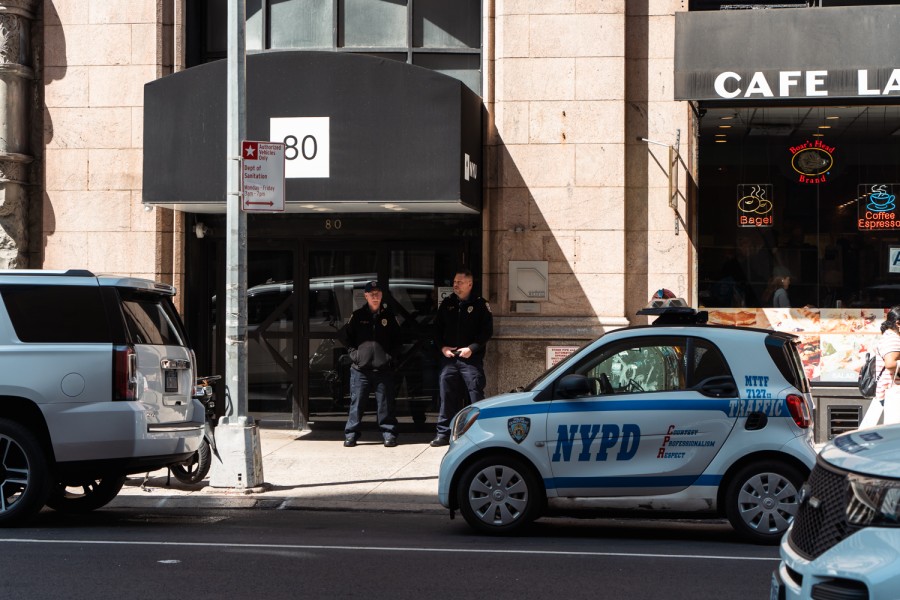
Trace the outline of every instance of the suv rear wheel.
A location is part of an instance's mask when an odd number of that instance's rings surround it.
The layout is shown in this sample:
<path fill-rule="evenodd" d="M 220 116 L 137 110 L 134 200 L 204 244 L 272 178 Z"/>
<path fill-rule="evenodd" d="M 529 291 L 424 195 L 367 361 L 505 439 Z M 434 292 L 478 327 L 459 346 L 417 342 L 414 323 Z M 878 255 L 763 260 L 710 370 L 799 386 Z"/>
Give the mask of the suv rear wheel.
<path fill-rule="evenodd" d="M 55 487 L 47 501 L 47 506 L 59 512 L 70 514 L 80 514 L 89 512 L 105 506 L 117 495 L 123 486 L 126 478 L 123 474 L 87 480 L 78 484 L 70 484 L 60 483 Z"/>
<path fill-rule="evenodd" d="M 23 523 L 42 508 L 50 491 L 49 469 L 45 454 L 36 437 L 19 423 L 5 419 L 0 419 L 0 526 L 11 526 Z"/>

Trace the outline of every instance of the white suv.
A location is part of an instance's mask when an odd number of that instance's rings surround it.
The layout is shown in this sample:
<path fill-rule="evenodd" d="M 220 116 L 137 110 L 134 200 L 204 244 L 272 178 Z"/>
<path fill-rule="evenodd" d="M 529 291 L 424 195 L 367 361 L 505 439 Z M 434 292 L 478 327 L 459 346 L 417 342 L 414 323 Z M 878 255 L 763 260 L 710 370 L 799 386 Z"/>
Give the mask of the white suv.
<path fill-rule="evenodd" d="M 777 544 L 799 507 L 799 491 L 815 461 L 811 423 L 812 399 L 793 335 L 766 330 L 704 325 L 706 314 L 675 305 L 641 312 L 660 315 L 653 325 L 631 327 L 611 332 L 586 345 L 522 390 L 487 399 L 462 409 L 453 420 L 450 447 L 440 467 L 439 498 L 443 506 L 460 511 L 472 528 L 489 533 L 510 533 L 548 510 L 567 512 L 580 507 L 605 510 L 689 512 L 699 516 L 726 516 L 739 534 L 754 542 Z"/>
<path fill-rule="evenodd" d="M 188 459 L 200 446 L 205 415 L 203 407 L 192 396 L 195 375 L 193 353 L 188 346 L 181 321 L 171 301 L 174 287 L 141 279 L 95 275 L 83 270 L 55 271 L 0 271 L 0 527 L 21 524 L 45 505 L 63 512 L 83 512 L 102 507 L 116 496 L 128 474 L 150 471 Z"/>
<path fill-rule="evenodd" d="M 888 425 L 848 433 L 835 438 L 822 449 L 808 482 L 803 487 L 799 512 L 789 532 L 781 542 L 781 563 L 773 574 L 770 597 L 775 600 L 825 599 L 870 600 L 895 600 L 900 597 L 900 425 Z"/>

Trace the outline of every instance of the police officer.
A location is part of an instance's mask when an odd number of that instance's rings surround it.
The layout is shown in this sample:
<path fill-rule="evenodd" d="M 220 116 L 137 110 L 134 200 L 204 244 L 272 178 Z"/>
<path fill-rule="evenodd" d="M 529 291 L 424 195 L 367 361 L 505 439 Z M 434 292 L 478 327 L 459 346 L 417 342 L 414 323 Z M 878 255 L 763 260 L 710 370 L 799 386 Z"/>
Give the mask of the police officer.
<path fill-rule="evenodd" d="M 397 443 L 397 421 L 394 409 L 393 384 L 394 358 L 398 356 L 401 342 L 400 329 L 393 312 L 387 305 L 382 303 L 382 287 L 376 280 L 365 284 L 364 293 L 366 304 L 354 311 L 342 332 L 342 339 L 347 347 L 352 364 L 350 372 L 350 383 L 351 401 L 345 432 L 344 447 L 355 447 L 361 434 L 360 429 L 365 407 L 370 391 L 374 390 L 377 404 L 377 420 L 386 447 L 395 447 Z"/>
<path fill-rule="evenodd" d="M 482 297 L 472 296 L 473 276 L 470 270 L 461 269 L 454 275 L 453 286 L 454 292 L 441 303 L 436 320 L 436 345 L 441 351 L 441 369 L 439 379 L 440 401 L 440 411 L 437 423 L 437 435 L 431 443 L 432 447 L 444 446 L 449 443 L 450 423 L 466 399 L 471 403 L 484 399 L 485 376 L 483 366 L 486 345 L 493 332 L 493 321 L 489 304 Z"/>

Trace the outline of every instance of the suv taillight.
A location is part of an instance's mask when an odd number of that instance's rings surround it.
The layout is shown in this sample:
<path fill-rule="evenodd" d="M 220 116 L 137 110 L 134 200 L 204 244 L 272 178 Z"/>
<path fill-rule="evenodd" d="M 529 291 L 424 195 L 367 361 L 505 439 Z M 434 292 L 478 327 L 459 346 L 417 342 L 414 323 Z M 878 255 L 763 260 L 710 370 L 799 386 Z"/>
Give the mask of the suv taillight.
<path fill-rule="evenodd" d="M 193 349 L 189 350 L 191 365 L 191 373 L 190 388 L 188 389 L 194 390 L 197 384 L 197 380 L 199 376 L 197 369 L 197 362 L 196 355 Z"/>
<path fill-rule="evenodd" d="M 113 353 L 113 386 L 114 394 L 113 399 L 117 401 L 131 401 L 136 400 L 136 354 L 133 346 L 129 345 L 123 346 L 115 346 Z"/>
<path fill-rule="evenodd" d="M 805 398 L 799 395 L 793 394 L 788 394 L 786 401 L 791 416 L 798 427 L 805 429 L 809 427 L 811 423 L 811 415 L 810 410 Z"/>

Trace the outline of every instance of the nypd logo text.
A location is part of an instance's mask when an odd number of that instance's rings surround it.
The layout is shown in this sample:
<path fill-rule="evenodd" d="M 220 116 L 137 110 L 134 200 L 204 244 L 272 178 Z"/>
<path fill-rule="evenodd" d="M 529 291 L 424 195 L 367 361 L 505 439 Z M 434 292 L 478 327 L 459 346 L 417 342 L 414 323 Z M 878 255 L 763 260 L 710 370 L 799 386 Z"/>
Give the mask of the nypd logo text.
<path fill-rule="evenodd" d="M 612 454 L 615 460 L 623 461 L 631 459 L 637 452 L 641 435 L 640 428 L 635 424 L 624 424 L 620 427 L 615 424 L 574 424 L 570 425 L 559 425 L 557 435 L 555 450 L 551 458 L 552 462 L 568 461 L 572 460 L 572 449 L 576 440 L 580 441 L 581 450 L 577 455 L 577 460 L 582 462 L 591 460 L 606 461 Z M 619 452 L 612 453 L 617 447 Z"/>

